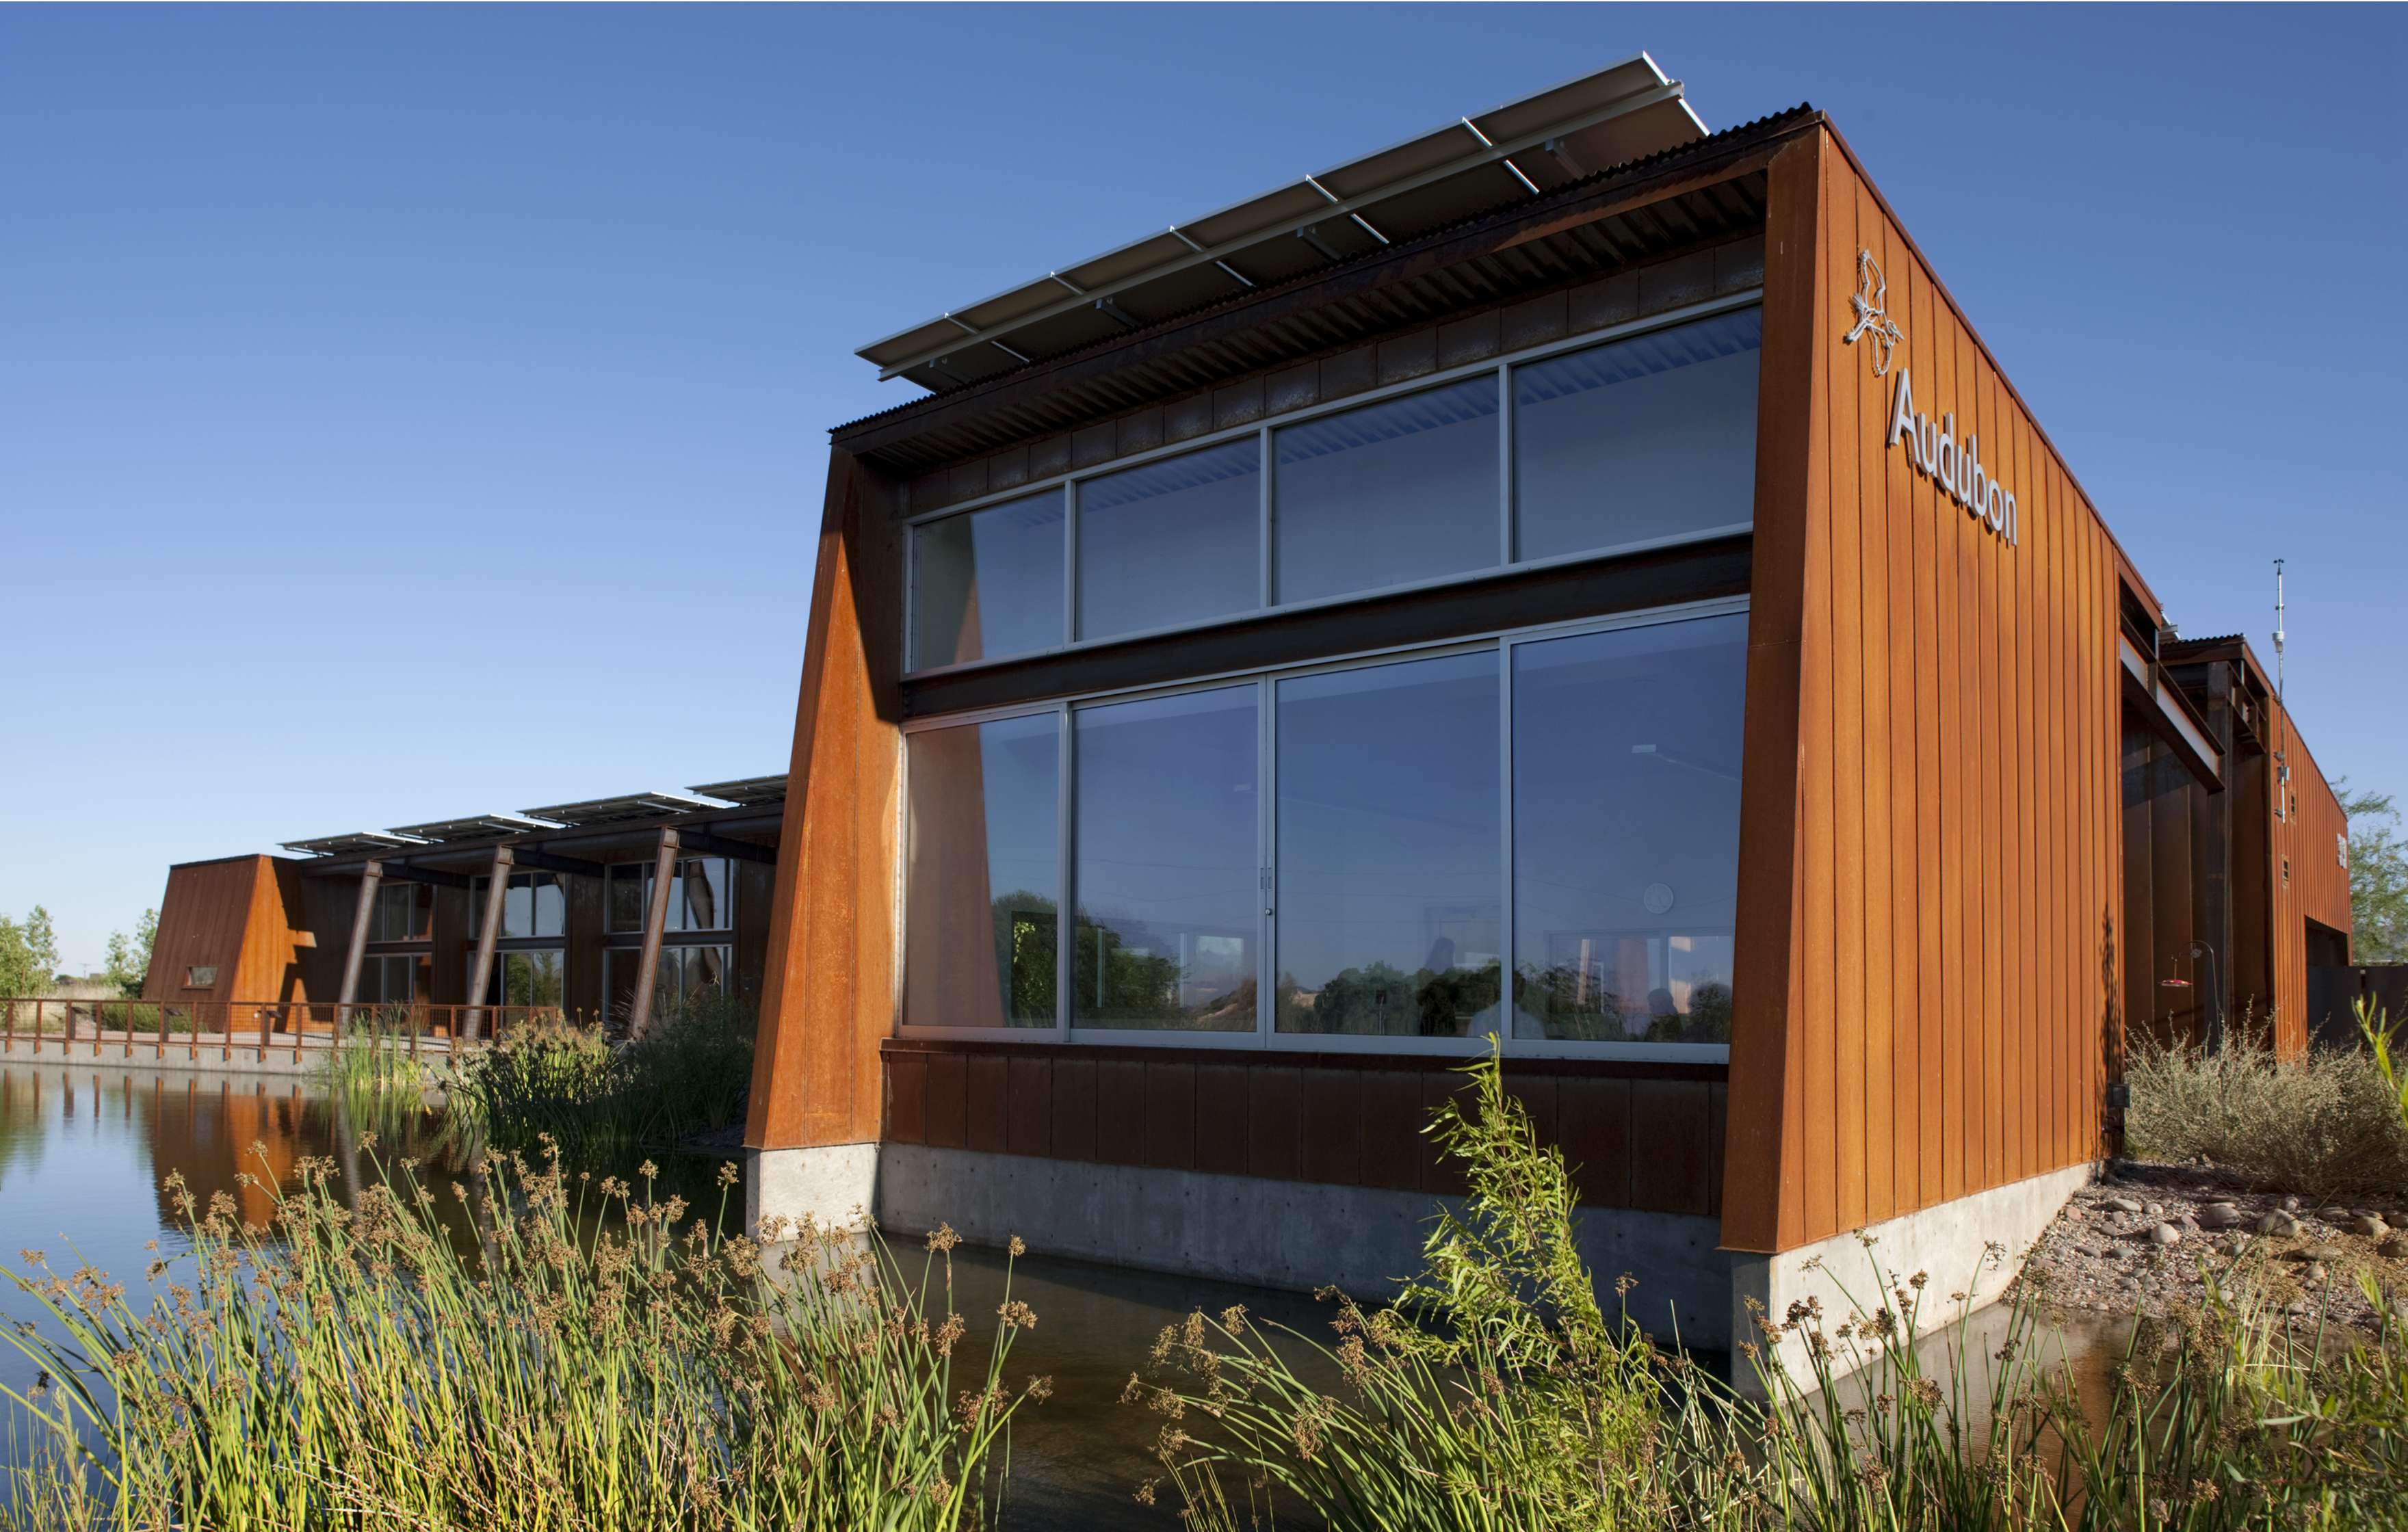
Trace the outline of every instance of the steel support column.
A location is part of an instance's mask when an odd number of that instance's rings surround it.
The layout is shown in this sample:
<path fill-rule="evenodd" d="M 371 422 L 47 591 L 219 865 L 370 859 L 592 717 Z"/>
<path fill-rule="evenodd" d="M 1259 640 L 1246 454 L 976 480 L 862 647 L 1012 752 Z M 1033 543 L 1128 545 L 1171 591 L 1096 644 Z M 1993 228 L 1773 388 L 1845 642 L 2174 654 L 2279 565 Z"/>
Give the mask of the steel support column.
<path fill-rule="evenodd" d="M 507 845 L 494 848 L 488 877 L 485 906 L 482 911 L 462 1031 L 467 1040 L 477 1040 L 481 1035 L 485 1008 L 484 995 L 492 979 L 494 960 L 513 859 L 512 850 Z"/>
<path fill-rule="evenodd" d="M 379 895 L 383 870 L 381 862 L 370 859 L 362 867 L 358 898 L 337 997 L 336 1023 L 338 1034 L 348 1027 L 364 963 L 365 948 L 371 926 L 373 908 Z"/>
<path fill-rule="evenodd" d="M 650 1024 L 658 963 L 681 840 L 678 831 L 664 828 L 661 832 L 629 1020 L 629 1037 L 642 1037 Z"/>

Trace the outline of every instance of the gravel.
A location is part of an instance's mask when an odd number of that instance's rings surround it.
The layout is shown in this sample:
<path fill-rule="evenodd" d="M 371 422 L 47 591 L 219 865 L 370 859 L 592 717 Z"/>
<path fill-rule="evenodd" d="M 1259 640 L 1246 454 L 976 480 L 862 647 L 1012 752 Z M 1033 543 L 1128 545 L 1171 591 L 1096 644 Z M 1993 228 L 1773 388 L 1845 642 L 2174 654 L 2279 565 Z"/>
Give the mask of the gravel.
<path fill-rule="evenodd" d="M 2157 1316 L 2204 1300 L 2203 1272 L 2220 1276 L 2242 1268 L 2260 1281 L 2271 1302 L 2288 1312 L 2313 1314 L 2329 1301 L 2332 1320 L 2371 1332 L 2380 1319 L 2358 1287 L 2359 1274 L 2371 1274 L 2386 1301 L 2408 1291 L 2408 1240 L 2392 1231 L 2408 1228 L 2408 1201 L 2390 1206 L 2315 1206 L 2295 1196 L 2256 1190 L 2212 1168 L 2117 1160 L 2100 1181 L 2077 1192 L 2037 1242 L 2026 1262 L 2022 1281 L 2040 1283 L 2051 1303 L 2071 1310 Z"/>

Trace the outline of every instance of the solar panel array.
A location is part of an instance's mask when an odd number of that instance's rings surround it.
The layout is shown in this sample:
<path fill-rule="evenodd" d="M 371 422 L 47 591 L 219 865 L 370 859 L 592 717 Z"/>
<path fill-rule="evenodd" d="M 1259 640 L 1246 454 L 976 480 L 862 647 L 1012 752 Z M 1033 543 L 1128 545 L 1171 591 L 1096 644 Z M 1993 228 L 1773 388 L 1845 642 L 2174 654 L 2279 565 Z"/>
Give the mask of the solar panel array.
<path fill-rule="evenodd" d="M 532 809 L 524 811 L 487 813 L 280 843 L 281 849 L 317 857 L 399 852 L 451 843 L 586 827 L 640 823 L 691 813 L 737 807 L 764 807 L 783 801 L 787 778 L 778 774 L 699 785 L 685 792 L 659 791 L 624 795 Z"/>

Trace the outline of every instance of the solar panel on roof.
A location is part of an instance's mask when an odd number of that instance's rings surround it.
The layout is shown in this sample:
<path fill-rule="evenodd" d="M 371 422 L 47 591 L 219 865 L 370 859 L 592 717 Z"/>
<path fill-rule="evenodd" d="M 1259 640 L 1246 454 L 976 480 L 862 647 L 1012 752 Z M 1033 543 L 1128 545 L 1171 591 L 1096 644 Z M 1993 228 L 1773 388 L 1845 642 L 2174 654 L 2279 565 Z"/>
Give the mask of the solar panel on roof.
<path fill-rule="evenodd" d="M 338 855 L 361 852 L 390 851 L 426 843 L 398 832 L 364 831 L 312 839 L 280 843 L 281 849 L 311 855 Z"/>
<path fill-rule="evenodd" d="M 787 776 L 780 774 L 690 786 L 689 791 L 699 795 L 739 805 L 752 806 L 781 802 L 786 796 Z"/>
<path fill-rule="evenodd" d="M 670 792 L 649 792 L 534 809 L 524 811 L 530 816 L 573 826 L 652 820 L 711 809 L 714 805 L 688 794 Z"/>
<path fill-rule="evenodd" d="M 561 828 L 558 823 L 519 814 L 498 812 L 403 826 L 394 827 L 393 833 L 426 841 L 442 842 Z"/>
<path fill-rule="evenodd" d="M 882 379 L 902 376 L 934 391 L 974 381 L 1200 305 L 1300 274 L 1700 137 L 1707 130 L 1684 99 L 1683 89 L 1644 54 L 1478 114 L 1045 276 L 865 345 L 855 353 L 880 366 Z"/>

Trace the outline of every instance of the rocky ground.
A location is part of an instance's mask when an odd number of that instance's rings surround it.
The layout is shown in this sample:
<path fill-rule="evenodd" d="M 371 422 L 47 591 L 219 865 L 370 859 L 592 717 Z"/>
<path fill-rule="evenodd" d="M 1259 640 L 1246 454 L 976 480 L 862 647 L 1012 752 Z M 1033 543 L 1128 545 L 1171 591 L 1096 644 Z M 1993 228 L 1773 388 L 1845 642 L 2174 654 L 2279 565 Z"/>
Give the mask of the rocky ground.
<path fill-rule="evenodd" d="M 2336 1322 L 2372 1330 L 2379 1317 L 2359 1288 L 2358 1275 L 2371 1272 L 2386 1301 L 2408 1309 L 2408 1202 L 2382 1200 L 2337 1206 L 2252 1189 L 2211 1168 L 2116 1160 L 2100 1181 L 2079 1191 L 2040 1239 L 2027 1262 L 2023 1280 L 2041 1283 L 2052 1302 L 2068 1310 L 2158 1316 L 2202 1300 L 2209 1277 L 2227 1283 L 2236 1271 L 2258 1278 L 2273 1299 L 2303 1316 L 2326 1310 Z"/>

